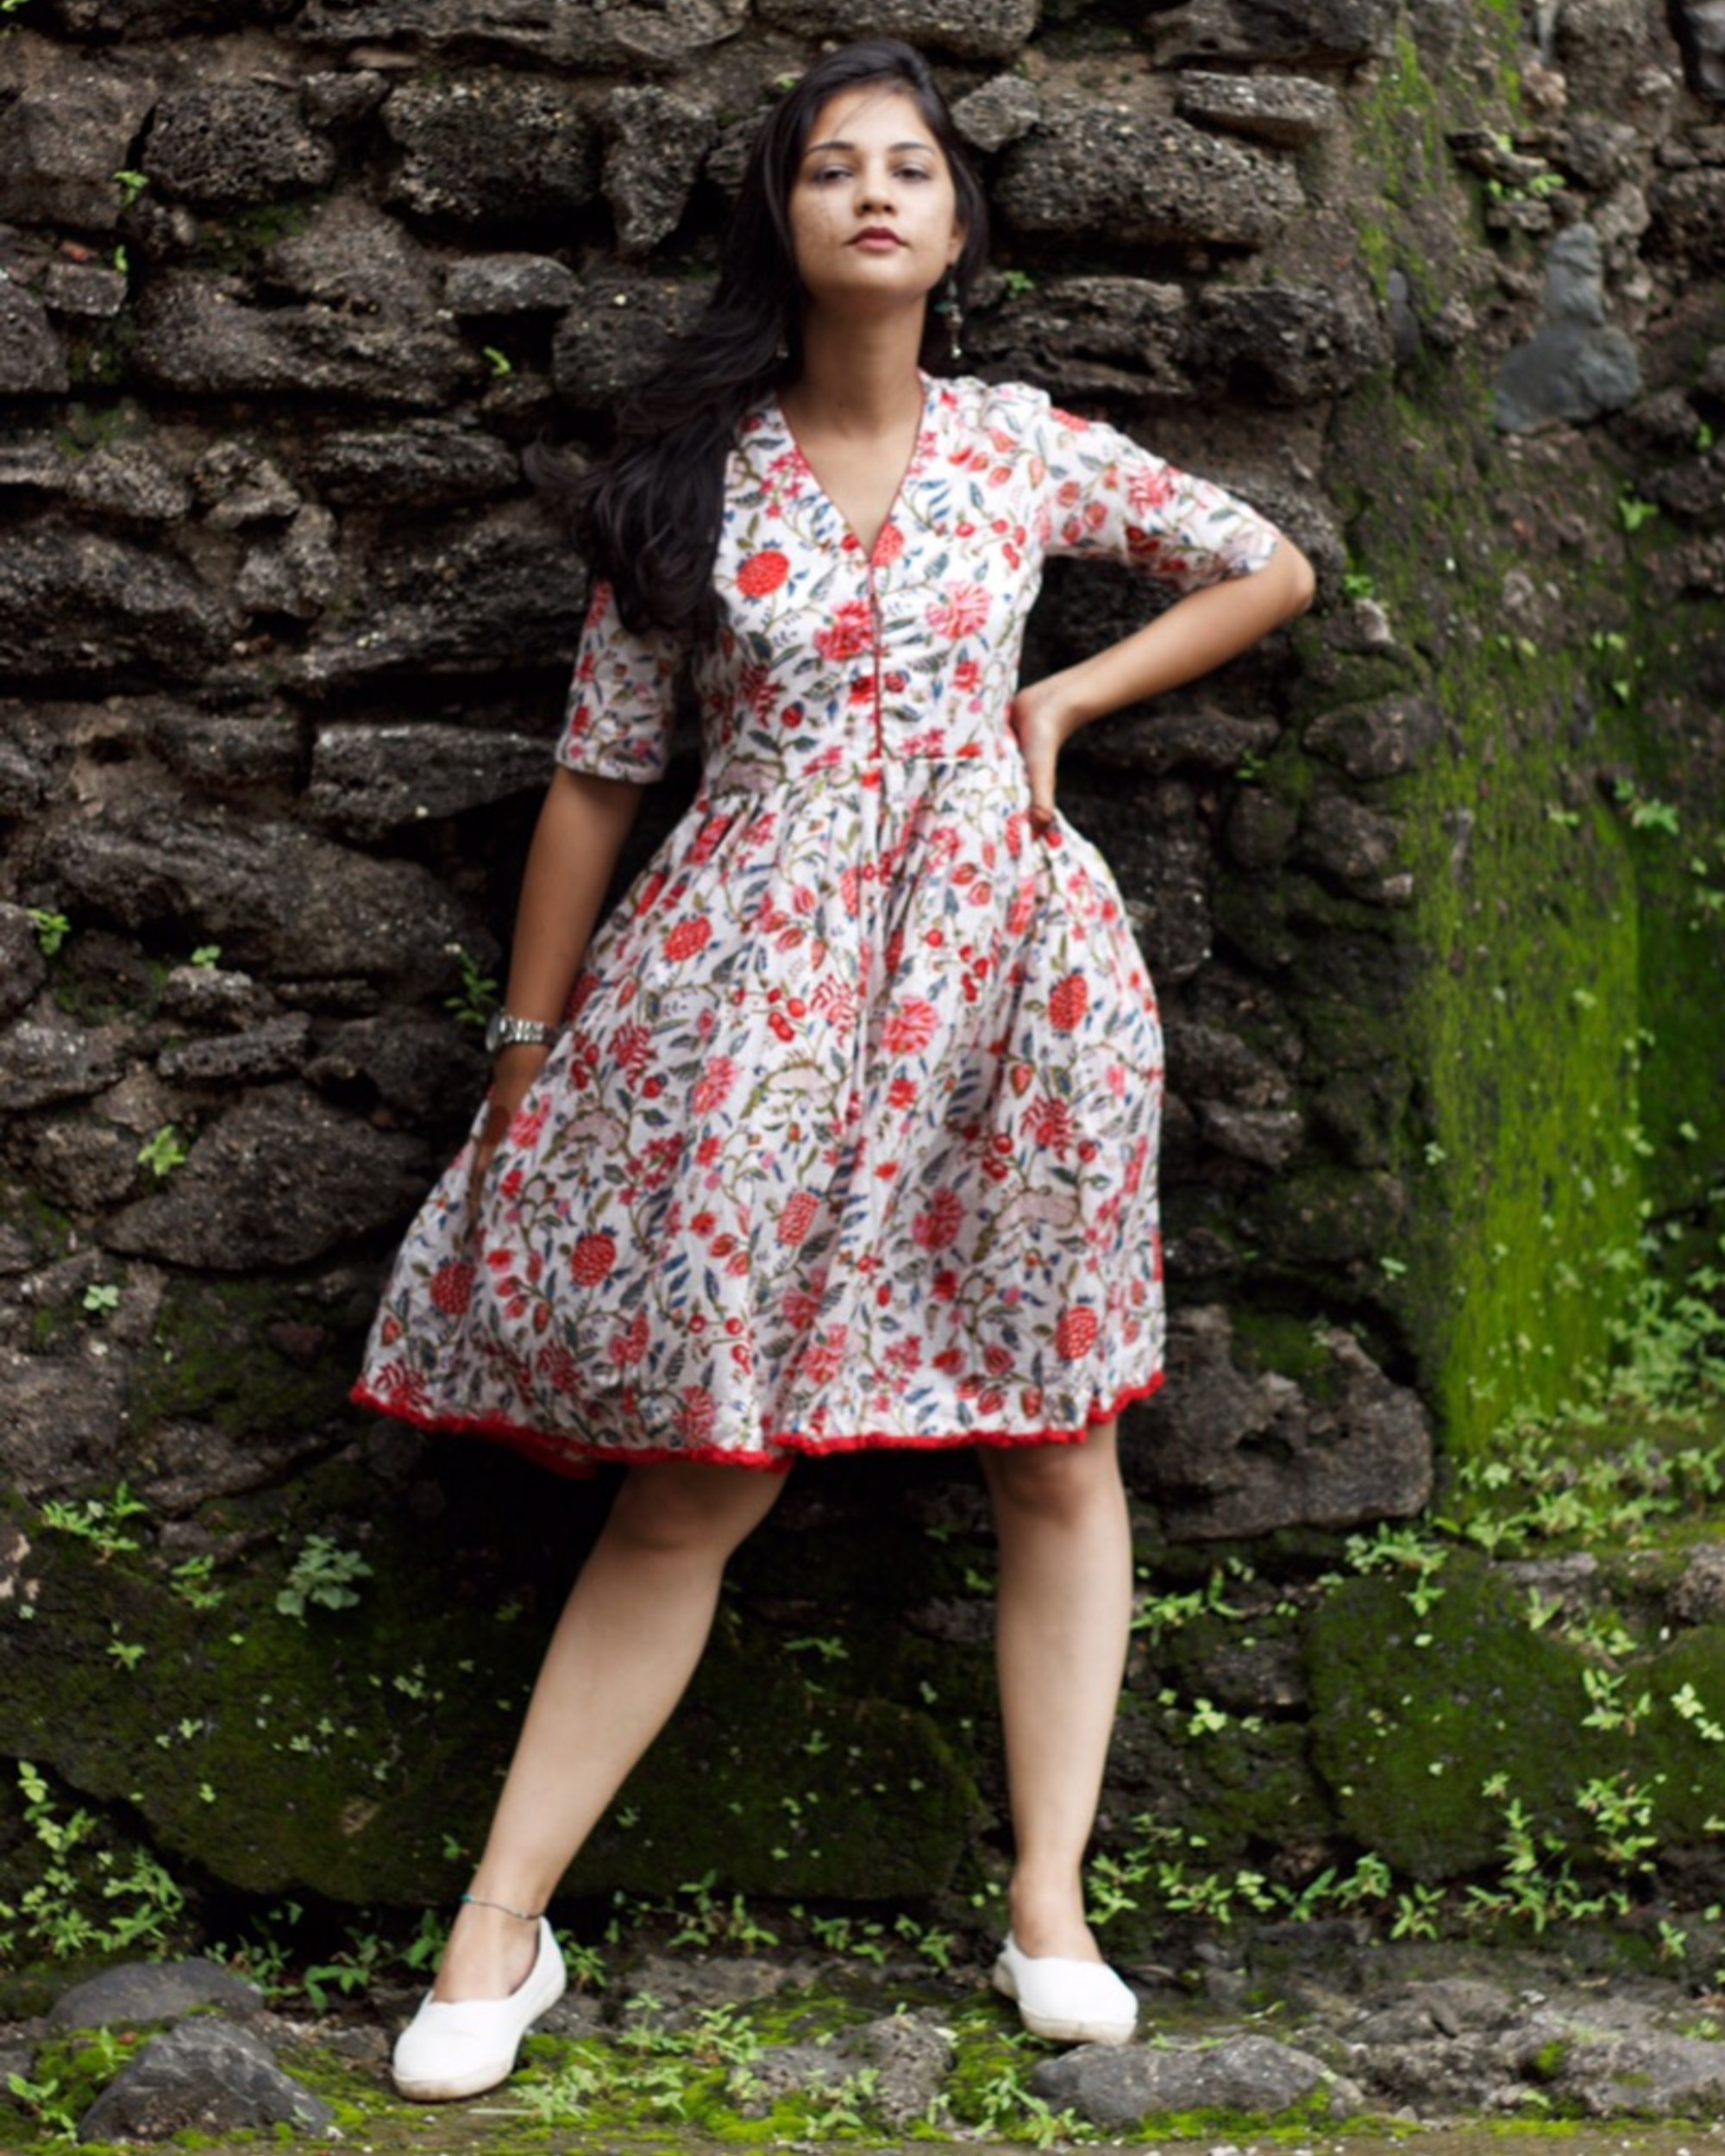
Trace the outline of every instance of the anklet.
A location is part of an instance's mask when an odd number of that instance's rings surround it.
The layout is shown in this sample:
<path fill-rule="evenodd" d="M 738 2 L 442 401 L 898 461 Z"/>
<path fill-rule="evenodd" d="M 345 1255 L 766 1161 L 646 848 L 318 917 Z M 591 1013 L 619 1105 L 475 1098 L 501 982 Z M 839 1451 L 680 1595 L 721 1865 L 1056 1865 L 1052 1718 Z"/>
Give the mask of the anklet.
<path fill-rule="evenodd" d="M 459 1898 L 462 1904 L 483 1907 L 499 1911 L 524 1922 L 536 1923 L 543 1916 L 545 1911 L 532 1913 L 524 1912 L 502 1903 L 463 1893 Z"/>

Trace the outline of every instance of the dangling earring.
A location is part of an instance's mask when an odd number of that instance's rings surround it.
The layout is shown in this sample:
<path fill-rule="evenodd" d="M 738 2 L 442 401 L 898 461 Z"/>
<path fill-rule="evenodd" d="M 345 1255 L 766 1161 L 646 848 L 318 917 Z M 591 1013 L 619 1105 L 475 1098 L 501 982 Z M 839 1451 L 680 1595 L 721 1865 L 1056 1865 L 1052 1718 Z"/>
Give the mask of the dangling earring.
<path fill-rule="evenodd" d="M 947 326 L 950 359 L 956 363 L 963 358 L 962 333 L 963 317 L 956 271 L 949 269 L 941 296 L 934 304 L 934 311 L 944 318 Z"/>

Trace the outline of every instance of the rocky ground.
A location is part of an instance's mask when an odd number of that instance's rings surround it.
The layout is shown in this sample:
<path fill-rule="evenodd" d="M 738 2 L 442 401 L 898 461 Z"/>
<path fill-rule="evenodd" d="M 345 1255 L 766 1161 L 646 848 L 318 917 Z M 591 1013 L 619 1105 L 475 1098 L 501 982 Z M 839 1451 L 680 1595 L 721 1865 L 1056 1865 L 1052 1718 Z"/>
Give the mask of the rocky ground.
<path fill-rule="evenodd" d="M 1561 2131 L 1589 2150 L 1622 2147 L 1679 2156 L 1725 2111 L 1725 2002 L 1667 1975 L 1625 1973 L 1622 1945 L 1584 1934 L 1515 1948 L 1386 1940 L 1353 1921 L 1263 1927 L 1251 1940 L 1189 1940 L 1175 1967 L 1130 1968 L 1145 2007 L 1140 2040 L 1120 2050 L 1046 2048 L 1021 2039 L 977 1962 L 936 1973 L 925 1963 L 647 1949 L 600 1990 L 576 1987 L 544 2021 L 507 2089 L 469 2105 L 430 2110 L 398 2103 L 386 2084 L 387 2045 L 415 1996 L 411 1986 L 386 1984 L 323 2015 L 282 2003 L 211 1960 L 122 1965 L 72 1987 L 37 2017 L 0 2026 L 0 2145 L 16 2150 L 74 2135 L 85 2145 L 151 2142 L 195 2132 L 205 2149 L 293 2140 L 306 2147 L 485 2153 L 582 2147 L 746 2140 L 799 2147 L 949 2137 L 971 2142 L 1194 2141 L 1239 2156 L 1240 2140 L 1346 2141 L 1352 2151 L 1425 2131 L 1451 2153 L 1506 2129 Z"/>

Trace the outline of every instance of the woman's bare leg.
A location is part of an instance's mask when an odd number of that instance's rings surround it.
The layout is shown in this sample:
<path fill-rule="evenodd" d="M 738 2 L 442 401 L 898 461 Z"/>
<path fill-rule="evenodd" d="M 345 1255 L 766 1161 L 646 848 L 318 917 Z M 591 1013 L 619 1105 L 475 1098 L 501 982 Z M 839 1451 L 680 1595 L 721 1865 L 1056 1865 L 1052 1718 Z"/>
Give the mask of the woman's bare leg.
<path fill-rule="evenodd" d="M 1084 1917 L 1081 1865 L 1094 1823 L 1125 1664 L 1131 1616 L 1132 1552 L 1126 1504 L 1119 1471 L 1115 1424 L 1098 1425 L 1082 1444 L 979 1451 L 994 1505 L 1000 1556 L 997 1653 L 1016 1859 L 1010 1892 L 1011 1927 L 1017 1946 L 1030 1957 L 1101 1958 Z"/>
<path fill-rule="evenodd" d="M 726 1559 L 771 1508 L 787 1477 L 777 1473 L 693 1463 L 635 1466 L 624 1480 L 600 1537 L 579 1575 L 549 1643 L 471 1892 L 519 1912 L 543 1909 L 575 1853 L 676 1704 L 694 1670 L 709 1633 Z M 434 1989 L 442 2001 L 506 1996 L 525 1977 L 536 1946 L 535 1928 L 495 1909 L 462 1905 Z"/>

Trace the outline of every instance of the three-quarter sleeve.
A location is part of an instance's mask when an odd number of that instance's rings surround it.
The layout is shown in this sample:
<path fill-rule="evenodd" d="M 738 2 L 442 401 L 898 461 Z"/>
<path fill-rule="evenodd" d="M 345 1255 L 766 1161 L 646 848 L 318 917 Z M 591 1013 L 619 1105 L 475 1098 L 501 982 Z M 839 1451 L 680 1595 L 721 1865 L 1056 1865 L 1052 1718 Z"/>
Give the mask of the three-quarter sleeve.
<path fill-rule="evenodd" d="M 1275 526 L 1248 505 L 1214 483 L 1176 469 L 1107 423 L 1082 420 L 1047 404 L 1040 413 L 1039 444 L 1046 467 L 1044 548 L 1049 554 L 1087 555 L 1123 562 L 1184 593 L 1259 569 L 1268 562 L 1281 536 Z"/>
<path fill-rule="evenodd" d="M 611 584 L 596 578 L 577 654 L 556 759 L 563 766 L 600 777 L 645 784 L 662 777 L 669 760 L 675 712 L 675 680 L 685 651 L 684 640 L 670 630 L 631 631 L 622 621 Z"/>

